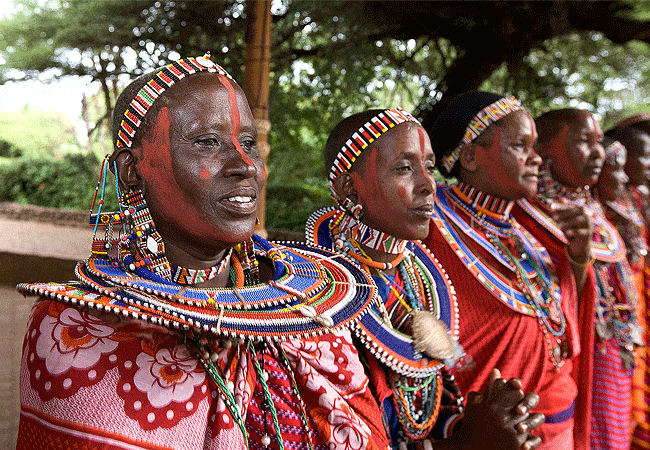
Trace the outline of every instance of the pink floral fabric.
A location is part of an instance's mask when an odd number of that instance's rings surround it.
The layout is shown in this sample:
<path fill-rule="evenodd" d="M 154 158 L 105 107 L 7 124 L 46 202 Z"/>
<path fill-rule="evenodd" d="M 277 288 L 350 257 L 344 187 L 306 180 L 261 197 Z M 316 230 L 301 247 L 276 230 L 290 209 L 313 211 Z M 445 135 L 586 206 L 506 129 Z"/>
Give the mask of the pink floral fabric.
<path fill-rule="evenodd" d="M 51 300 L 40 300 L 35 304 L 25 338 L 21 371 L 21 418 L 18 449 L 82 449 L 236 449 L 247 448 L 242 433 L 218 392 L 217 388 L 182 335 L 160 327 L 117 315 L 86 311 Z M 316 449 L 386 449 L 388 445 L 377 406 L 368 389 L 368 382 L 351 339 L 350 332 L 346 329 L 308 340 L 287 341 L 281 344 L 290 364 L 290 371 L 281 363 L 282 357 L 273 346 L 258 355 L 263 361 L 285 448 L 308 449 L 307 434 L 303 424 L 306 419 L 311 441 Z M 262 390 L 250 357 L 242 345 L 221 346 L 216 363 L 234 387 L 233 395 L 248 432 L 250 448 L 264 448 L 260 442 L 265 432 L 271 436 L 271 448 L 278 448 L 271 415 L 261 407 L 263 400 Z M 296 396 L 290 384 L 292 373 L 301 395 Z"/>

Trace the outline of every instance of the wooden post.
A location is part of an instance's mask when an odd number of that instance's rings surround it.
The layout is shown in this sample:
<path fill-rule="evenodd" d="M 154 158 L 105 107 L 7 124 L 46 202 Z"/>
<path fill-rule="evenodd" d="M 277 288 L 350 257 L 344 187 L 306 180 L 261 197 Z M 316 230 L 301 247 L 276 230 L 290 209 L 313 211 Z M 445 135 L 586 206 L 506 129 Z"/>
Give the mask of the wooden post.
<path fill-rule="evenodd" d="M 271 36 L 271 0 L 248 0 L 246 4 L 246 13 L 249 21 L 246 36 L 245 63 L 245 70 L 243 88 L 249 102 L 258 132 L 258 148 L 265 165 L 270 151 L 268 136 L 271 126 L 268 113 L 269 97 L 269 83 Z M 266 197 L 266 188 L 260 193 L 258 218 L 260 222 L 256 229 L 257 233 L 266 237 L 265 215 Z"/>

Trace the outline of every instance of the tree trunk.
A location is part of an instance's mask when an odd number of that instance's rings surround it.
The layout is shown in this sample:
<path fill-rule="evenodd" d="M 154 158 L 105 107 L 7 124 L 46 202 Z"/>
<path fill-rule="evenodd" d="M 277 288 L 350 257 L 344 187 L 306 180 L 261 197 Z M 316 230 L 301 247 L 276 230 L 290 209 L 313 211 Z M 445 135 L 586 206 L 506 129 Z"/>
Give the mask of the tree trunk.
<path fill-rule="evenodd" d="M 256 0 L 246 2 L 246 12 L 249 21 L 246 36 L 245 63 L 245 71 L 243 87 L 253 114 L 258 132 L 257 146 L 265 165 L 271 149 L 268 143 L 268 133 L 271 127 L 268 111 L 269 105 L 269 81 L 271 38 L 271 0 Z M 256 233 L 266 237 L 265 216 L 266 190 L 265 188 L 260 192 L 258 216 L 259 222 Z"/>

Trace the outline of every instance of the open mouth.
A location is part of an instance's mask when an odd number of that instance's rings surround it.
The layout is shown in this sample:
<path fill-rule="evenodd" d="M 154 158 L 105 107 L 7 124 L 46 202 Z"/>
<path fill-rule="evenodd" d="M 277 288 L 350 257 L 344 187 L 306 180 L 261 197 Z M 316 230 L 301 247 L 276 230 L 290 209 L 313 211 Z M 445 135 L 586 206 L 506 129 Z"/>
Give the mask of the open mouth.
<path fill-rule="evenodd" d="M 256 196 L 246 195 L 235 195 L 233 196 L 226 197 L 219 201 L 224 206 L 231 211 L 243 214 L 249 214 L 257 211 L 257 200 Z"/>

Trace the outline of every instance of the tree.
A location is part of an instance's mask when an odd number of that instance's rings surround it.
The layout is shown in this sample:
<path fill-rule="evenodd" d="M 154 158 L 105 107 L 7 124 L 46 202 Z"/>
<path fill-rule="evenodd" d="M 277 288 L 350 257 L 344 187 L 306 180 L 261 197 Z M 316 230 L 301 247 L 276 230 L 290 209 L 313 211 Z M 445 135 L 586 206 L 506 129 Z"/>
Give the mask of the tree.
<path fill-rule="evenodd" d="M 441 107 L 458 92 L 480 88 L 517 94 L 535 115 L 551 105 L 578 105 L 592 108 L 603 117 L 610 110 L 622 110 L 626 103 L 641 103 L 649 97 L 647 45 L 650 41 L 649 4 L 629 1 L 522 1 L 442 2 L 412 1 L 284 0 L 274 3 L 271 66 L 269 189 L 268 227 L 299 227 L 309 209 L 329 202 L 321 154 L 328 132 L 341 118 L 364 109 L 400 105 L 412 111 L 429 127 Z M 211 49 L 214 58 L 241 81 L 247 19 L 244 0 L 205 1 L 107 0 L 14 0 L 20 9 L 0 23 L 0 52 L 6 60 L 5 68 L 19 68 L 18 76 L 34 76 L 54 67 L 58 74 L 88 74 L 101 83 L 107 111 L 112 107 L 120 72 L 134 76 L 182 55 L 198 55 Z M 13 71 L 1 70 L 1 77 L 10 78 Z M 305 211 L 296 213 L 296 205 L 303 205 Z M 108 114 L 98 122 L 105 125 Z"/>

